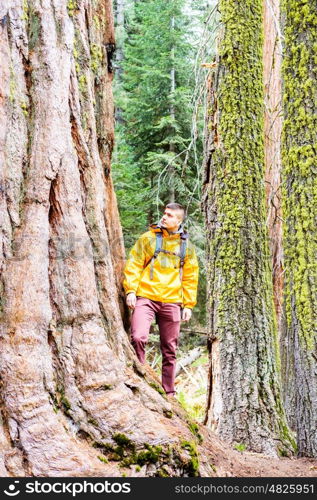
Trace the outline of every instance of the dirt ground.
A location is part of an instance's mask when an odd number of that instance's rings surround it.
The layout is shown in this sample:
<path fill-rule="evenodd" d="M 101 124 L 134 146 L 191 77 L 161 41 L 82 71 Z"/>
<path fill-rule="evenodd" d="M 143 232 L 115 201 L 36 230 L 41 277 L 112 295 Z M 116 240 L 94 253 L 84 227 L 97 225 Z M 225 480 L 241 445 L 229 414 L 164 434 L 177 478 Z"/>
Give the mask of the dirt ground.
<path fill-rule="evenodd" d="M 317 459 L 301 457 L 287 457 L 275 458 L 263 454 L 246 451 L 241 452 L 234 449 L 232 445 L 222 440 L 205 426 L 197 421 L 196 421 L 199 426 L 199 432 L 203 438 L 203 442 L 198 448 L 201 463 L 200 471 L 201 475 L 207 477 L 317 477 Z M 178 416 L 186 420 L 188 414 L 177 400 L 171 402 L 173 410 Z M 152 376 L 157 378 L 158 384 L 160 381 L 157 374 L 151 369 Z M 206 370 L 205 377 L 207 380 L 207 372 L 208 366 L 199 367 Z M 187 388 L 184 382 L 182 389 L 185 393 Z M 195 376 L 195 372 L 191 371 L 192 376 Z M 211 464 L 213 470 L 209 469 Z"/>
<path fill-rule="evenodd" d="M 204 438 L 203 445 L 205 450 L 208 449 L 208 453 L 201 457 L 201 464 L 207 464 L 211 459 L 218 477 L 317 477 L 317 459 L 305 458 L 289 458 L 285 457 L 279 458 L 274 458 L 261 454 L 245 451 L 241 452 L 235 450 L 229 445 L 220 440 L 214 433 L 202 426 L 200 430 Z"/>

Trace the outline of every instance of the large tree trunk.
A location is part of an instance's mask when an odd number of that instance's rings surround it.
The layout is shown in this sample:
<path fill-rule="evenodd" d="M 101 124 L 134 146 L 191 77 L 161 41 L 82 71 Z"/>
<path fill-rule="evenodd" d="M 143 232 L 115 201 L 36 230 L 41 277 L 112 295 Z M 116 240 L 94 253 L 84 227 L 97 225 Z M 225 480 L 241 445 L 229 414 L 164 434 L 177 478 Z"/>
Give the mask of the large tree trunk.
<path fill-rule="evenodd" d="M 263 56 L 264 70 L 265 107 L 264 134 L 265 170 L 267 210 L 267 222 L 269 233 L 269 243 L 272 261 L 274 302 L 277 319 L 278 334 L 280 342 L 281 356 L 281 371 L 283 402 L 289 424 L 293 430 L 296 426 L 295 421 L 296 406 L 295 401 L 293 360 L 294 354 L 293 347 L 288 340 L 286 333 L 285 315 L 283 305 L 283 283 L 284 271 L 282 233 L 281 186 L 281 143 L 282 121 L 282 97 L 281 78 L 282 48 L 282 38 L 280 22 L 280 0 L 264 0 L 264 52 Z"/>
<path fill-rule="evenodd" d="M 222 26 L 216 71 L 210 85 L 205 166 L 204 202 L 208 239 L 208 295 L 211 365 L 206 423 L 223 438 L 231 442 L 243 443 L 251 450 L 273 454 L 292 452 L 293 443 L 287 427 L 281 400 L 278 374 L 280 370 L 276 324 L 274 312 L 270 262 L 267 238 L 265 204 L 264 171 L 263 118 L 262 0 L 240 2 L 230 0 L 219 3 Z"/>
<path fill-rule="evenodd" d="M 180 440 L 194 440 L 185 421 L 170 413 L 170 404 L 148 382 L 154 381 L 137 362 L 123 327 L 120 311 L 121 275 L 124 253 L 116 202 L 110 175 L 110 160 L 113 143 L 112 58 L 114 47 L 113 24 L 110 0 L 31 0 L 3 0 L 0 7 L 1 63 L 0 95 L 1 139 L 0 205 L 1 225 L 0 266 L 1 274 L 1 368 L 0 475 L 121 475 L 118 464 L 122 459 L 143 465 L 143 475 L 159 474 L 164 463 L 172 476 L 197 474 L 194 448 L 187 444 L 182 447 Z M 105 464 L 103 454 L 117 460 Z M 159 445 L 163 448 L 151 449 L 150 445 Z"/>
<path fill-rule="evenodd" d="M 281 182 L 280 178 L 281 166 L 281 156 L 280 152 L 282 121 L 281 74 L 282 46 L 279 18 L 279 0 L 264 0 L 264 51 L 263 56 L 265 112 L 264 129 L 264 144 L 265 172 L 267 207 L 267 220 L 269 231 L 269 242 L 272 259 L 274 301 L 277 318 L 278 331 L 281 332 L 282 324 L 283 267 L 281 200 Z"/>
<path fill-rule="evenodd" d="M 284 250 L 285 258 L 285 305 L 287 325 L 286 340 L 288 347 L 288 357 L 289 373 L 286 382 L 286 392 L 293 394 L 293 383 L 295 386 L 295 414 L 298 448 L 299 454 L 317 457 L 317 267 L 316 263 L 317 247 L 316 215 L 317 207 L 316 147 L 317 139 L 317 117 L 316 110 L 317 94 L 316 71 L 316 28 L 317 18 L 316 3 L 283 1 L 283 11 L 285 43 L 285 50 L 283 68 L 283 82 L 284 122 L 282 139 L 283 185 Z"/>

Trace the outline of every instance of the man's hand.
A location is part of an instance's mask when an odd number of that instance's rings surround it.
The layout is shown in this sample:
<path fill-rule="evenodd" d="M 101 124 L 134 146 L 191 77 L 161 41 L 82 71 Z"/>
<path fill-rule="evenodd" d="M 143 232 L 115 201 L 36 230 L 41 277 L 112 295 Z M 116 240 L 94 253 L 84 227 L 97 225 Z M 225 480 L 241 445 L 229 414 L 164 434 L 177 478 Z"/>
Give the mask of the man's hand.
<path fill-rule="evenodd" d="M 188 322 L 190 319 L 192 315 L 192 310 L 189 308 L 184 307 L 183 309 L 182 316 L 182 321 Z"/>
<path fill-rule="evenodd" d="M 133 310 L 135 308 L 136 302 L 136 294 L 134 292 L 130 292 L 127 296 L 126 301 L 128 307 Z"/>

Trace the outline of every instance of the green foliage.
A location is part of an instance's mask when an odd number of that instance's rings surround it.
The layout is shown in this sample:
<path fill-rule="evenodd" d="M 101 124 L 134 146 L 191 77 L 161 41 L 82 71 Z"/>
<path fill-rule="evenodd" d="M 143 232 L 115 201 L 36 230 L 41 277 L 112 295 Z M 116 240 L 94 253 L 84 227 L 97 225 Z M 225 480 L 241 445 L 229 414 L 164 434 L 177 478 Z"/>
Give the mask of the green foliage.
<path fill-rule="evenodd" d="M 146 463 L 155 463 L 157 462 L 162 451 L 162 447 L 160 446 L 155 446 L 145 445 L 147 449 L 137 454 L 137 462 L 139 465 L 143 465 Z"/>
<path fill-rule="evenodd" d="M 138 236 L 147 229 L 148 224 L 157 221 L 164 205 L 174 199 L 188 207 L 187 228 L 196 247 L 201 269 L 197 305 L 194 312 L 200 322 L 205 322 L 205 271 L 203 218 L 200 208 L 200 190 L 201 182 L 203 110 L 197 112 L 197 125 L 199 132 L 193 142 L 192 115 L 194 109 L 195 79 L 194 65 L 196 56 L 193 42 L 195 38 L 192 32 L 197 21 L 185 12 L 184 6 L 191 3 L 187 0 L 141 0 L 137 2 L 127 2 L 125 29 L 119 27 L 118 40 L 124 54 L 123 75 L 116 78 L 114 92 L 116 105 L 120 112 L 120 118 L 116 128 L 116 145 L 114 153 L 112 170 L 126 246 L 130 248 Z"/>
<path fill-rule="evenodd" d="M 129 446 L 132 444 L 130 439 L 128 437 L 121 433 L 118 433 L 113 436 L 114 441 L 120 446 Z"/>
<path fill-rule="evenodd" d="M 191 47 L 187 37 L 189 26 L 188 20 L 182 11 L 184 0 L 151 0 L 138 2 L 135 7 L 134 19 L 130 26 L 129 37 L 124 46 L 125 55 L 123 81 L 123 87 L 127 97 L 126 105 L 123 110 L 125 139 L 131 148 L 133 160 L 138 166 L 139 176 L 145 179 L 150 192 L 145 201 L 152 220 L 158 215 L 156 209 L 170 200 L 172 195 L 181 201 L 182 197 L 191 193 L 194 181 L 193 173 L 190 167 L 183 173 L 184 152 L 190 142 L 191 106 L 191 96 L 194 84 L 193 79 L 192 56 Z M 175 88 L 172 87 L 175 78 Z"/>
<path fill-rule="evenodd" d="M 138 166 L 134 163 L 132 149 L 126 142 L 122 128 L 118 127 L 116 136 L 117 146 L 114 156 L 112 166 L 112 175 L 116 191 L 124 237 L 127 248 L 131 247 L 140 234 L 147 230 L 147 213 L 145 209 L 146 200 L 149 196 L 149 189 L 146 185 L 146 180 L 141 177 L 139 171 Z"/>
<path fill-rule="evenodd" d="M 246 449 L 246 445 L 242 443 L 238 443 L 234 444 L 234 449 L 240 452 L 244 452 Z"/>
<path fill-rule="evenodd" d="M 193 56 L 191 45 L 188 40 L 189 20 L 182 12 L 184 0 L 142 0 L 136 3 L 133 16 L 128 27 L 128 37 L 123 46 L 125 57 L 123 68 L 123 85 L 115 93 L 118 105 L 122 107 L 124 124 L 119 129 L 123 134 L 130 153 L 129 164 L 133 163 L 136 167 L 137 178 L 145 181 L 144 189 L 148 188 L 145 194 L 143 207 L 149 214 L 149 222 L 153 222 L 158 215 L 157 208 L 169 201 L 172 194 L 180 201 L 182 197 L 192 193 L 195 172 L 189 167 L 184 171 L 185 150 L 191 139 L 190 125 L 192 108 L 191 99 L 193 88 Z M 122 147 L 119 141 L 118 148 Z"/>
<path fill-rule="evenodd" d="M 208 367 L 209 363 L 206 351 L 204 351 L 201 357 L 189 366 L 186 367 L 186 371 L 180 373 L 177 377 L 177 398 L 179 402 L 189 415 L 188 422 L 189 427 L 192 433 L 200 440 L 203 439 L 199 432 L 199 426 L 195 421 L 201 422 L 204 420 L 206 409 L 206 399 L 208 372 Z M 189 345 L 189 338 L 183 335 L 178 356 L 181 359 L 190 348 L 194 347 Z M 195 339 L 190 341 L 196 343 L 202 340 L 195 336 Z"/>

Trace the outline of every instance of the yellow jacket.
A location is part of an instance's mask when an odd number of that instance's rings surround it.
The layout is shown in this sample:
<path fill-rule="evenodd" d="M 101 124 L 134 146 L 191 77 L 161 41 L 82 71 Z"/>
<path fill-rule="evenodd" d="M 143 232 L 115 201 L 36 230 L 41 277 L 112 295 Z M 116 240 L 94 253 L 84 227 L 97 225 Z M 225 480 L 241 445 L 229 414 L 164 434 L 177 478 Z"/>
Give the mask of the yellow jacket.
<path fill-rule="evenodd" d="M 131 250 L 124 271 L 124 279 L 123 284 L 126 294 L 133 292 L 139 296 L 166 303 L 182 303 L 184 307 L 193 308 L 196 302 L 199 268 L 194 246 L 188 240 L 183 269 L 183 277 L 181 282 L 179 269 L 180 267 L 180 258 L 175 255 L 167 254 L 160 252 L 154 261 L 153 274 L 153 279 L 150 278 L 151 259 L 154 254 L 156 246 L 156 232 L 161 230 L 150 226 L 150 230 L 143 234 L 137 241 Z M 169 251 L 179 253 L 181 240 L 179 233 L 173 234 L 169 234 L 166 229 L 162 229 L 163 233 L 162 248 Z"/>

